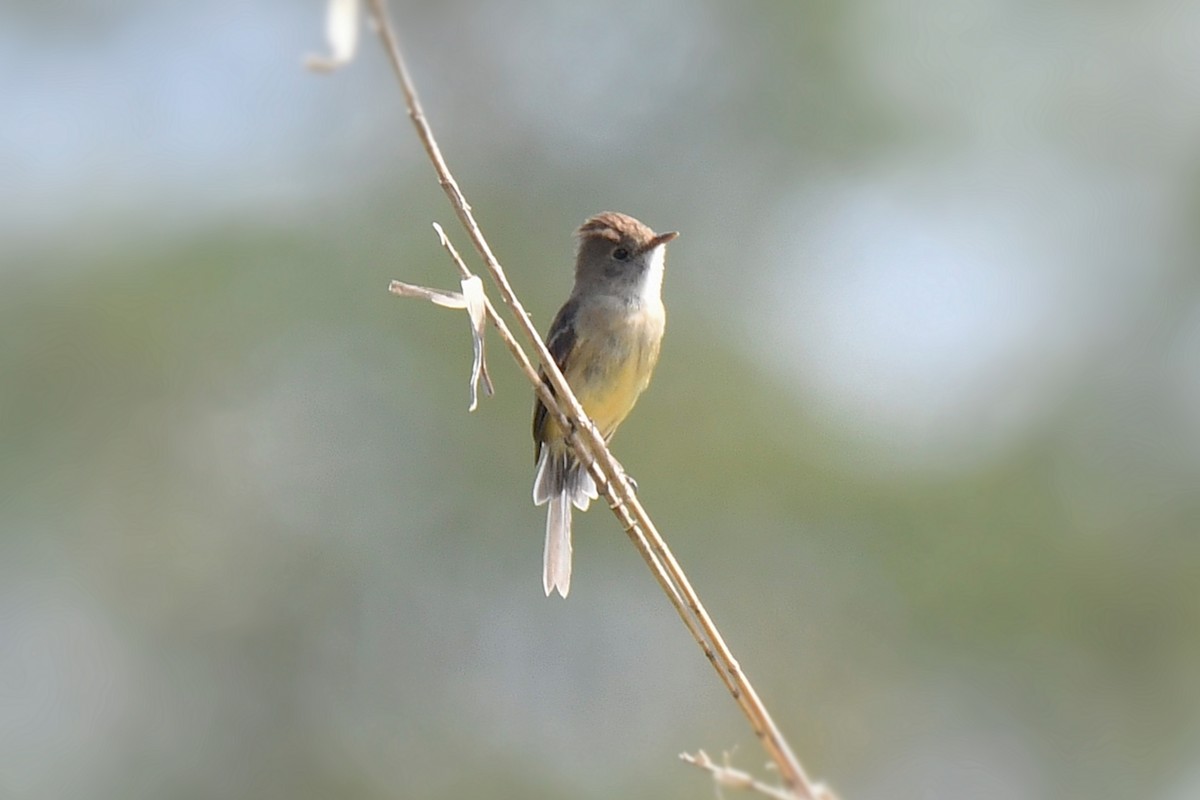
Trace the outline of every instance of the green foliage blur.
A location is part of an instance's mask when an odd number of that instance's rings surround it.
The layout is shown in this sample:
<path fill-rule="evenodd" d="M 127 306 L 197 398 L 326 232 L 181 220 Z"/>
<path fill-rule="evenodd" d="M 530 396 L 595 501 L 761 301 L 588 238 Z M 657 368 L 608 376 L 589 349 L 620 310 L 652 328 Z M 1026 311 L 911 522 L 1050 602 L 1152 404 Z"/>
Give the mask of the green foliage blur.
<path fill-rule="evenodd" d="M 571 232 L 587 215 L 611 208 L 684 235 L 671 246 L 665 292 L 670 317 L 660 370 L 613 447 L 800 759 L 846 799 L 1200 798 L 1200 67 L 1200 12 L 1173 0 L 1138 3 L 715 3 L 396 2 L 391 4 L 430 118 L 448 159 L 518 292 L 542 329 L 570 289 Z M 0 8 L 0 170 L 5 188 L 0 215 L 0 798 L 24 799 L 709 797 L 713 787 L 675 756 L 702 748 L 768 778 L 763 752 L 625 538 L 603 507 L 577 518 L 574 586 L 567 602 L 541 596 L 542 510 L 531 506 L 530 391 L 494 337 L 489 354 L 498 394 L 467 415 L 470 343 L 464 315 L 387 294 L 389 279 L 454 289 L 458 282 L 429 225 L 440 220 L 465 254 L 470 249 L 425 162 L 378 44 L 365 30 L 357 60 L 332 76 L 303 71 L 303 54 L 322 49 L 323 2 L 97 3 L 62 0 Z"/>

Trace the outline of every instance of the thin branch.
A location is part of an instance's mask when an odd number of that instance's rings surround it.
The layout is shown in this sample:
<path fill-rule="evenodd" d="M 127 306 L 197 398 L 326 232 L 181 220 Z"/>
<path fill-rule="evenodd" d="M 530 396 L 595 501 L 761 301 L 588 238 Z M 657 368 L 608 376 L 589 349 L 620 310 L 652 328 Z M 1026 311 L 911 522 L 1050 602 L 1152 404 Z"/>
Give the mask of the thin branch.
<path fill-rule="evenodd" d="M 673 555 L 625 479 L 624 472 L 585 413 L 517 297 L 472 214 L 472 210 L 446 164 L 422 108 L 397 41 L 384 0 L 366 0 L 377 31 L 403 91 L 408 114 L 452 207 L 541 363 L 550 387 L 542 381 L 489 302 L 488 315 L 547 407 L 570 434 L 570 441 L 581 461 L 587 464 L 617 517 L 691 633 L 745 715 L 778 769 L 787 794 L 805 800 L 831 800 L 832 794 L 810 779 L 754 690 Z"/>
<path fill-rule="evenodd" d="M 747 772 L 734 768 L 727 763 L 723 765 L 712 761 L 705 751 L 701 750 L 694 755 L 682 752 L 679 756 L 681 760 L 698 767 L 710 773 L 716 786 L 720 789 L 728 788 L 752 791 L 775 800 L 791 800 L 794 795 L 779 787 L 772 786 L 756 779 Z"/>

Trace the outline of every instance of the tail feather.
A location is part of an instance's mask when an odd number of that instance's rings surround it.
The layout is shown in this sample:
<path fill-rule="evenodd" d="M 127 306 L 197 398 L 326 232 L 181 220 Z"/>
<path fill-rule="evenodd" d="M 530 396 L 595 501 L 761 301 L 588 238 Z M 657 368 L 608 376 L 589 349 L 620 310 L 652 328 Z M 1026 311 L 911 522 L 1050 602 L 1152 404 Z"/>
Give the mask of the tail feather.
<path fill-rule="evenodd" d="M 535 471 L 535 477 L 533 487 L 533 500 L 536 506 L 542 505 L 549 501 L 552 496 L 556 494 L 561 483 L 559 460 L 546 445 L 542 445 Z"/>
<path fill-rule="evenodd" d="M 598 498 L 598 490 L 593 478 L 588 470 L 576 465 L 573 473 L 568 476 L 568 490 L 571 494 L 574 505 L 582 511 L 586 511 L 590 505 L 590 501 Z"/>
<path fill-rule="evenodd" d="M 566 597 L 569 590 L 571 573 L 571 525 L 572 505 L 581 510 L 587 510 L 591 500 L 598 497 L 597 487 L 590 474 L 576 462 L 569 452 L 543 444 L 537 464 L 533 489 L 533 498 L 535 505 L 549 504 L 547 515 L 543 583 L 547 596 L 557 588 L 561 596 Z"/>
<path fill-rule="evenodd" d="M 547 597 L 556 589 L 564 599 L 569 594 L 572 564 L 571 523 L 571 501 L 566 491 L 562 491 L 550 500 L 547 516 L 544 558 L 543 585 Z"/>

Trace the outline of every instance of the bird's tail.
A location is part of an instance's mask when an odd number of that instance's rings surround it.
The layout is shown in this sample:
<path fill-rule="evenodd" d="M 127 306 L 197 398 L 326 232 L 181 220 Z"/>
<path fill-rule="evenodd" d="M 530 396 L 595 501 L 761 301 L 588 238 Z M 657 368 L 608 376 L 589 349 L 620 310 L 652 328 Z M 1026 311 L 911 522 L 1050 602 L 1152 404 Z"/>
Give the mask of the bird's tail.
<path fill-rule="evenodd" d="M 556 589 L 564 599 L 569 593 L 572 561 L 571 528 L 572 506 L 586 511 L 591 501 L 599 496 L 591 475 L 568 452 L 543 443 L 536 470 L 533 497 L 536 506 L 548 503 L 544 557 L 543 586 L 547 597 Z"/>

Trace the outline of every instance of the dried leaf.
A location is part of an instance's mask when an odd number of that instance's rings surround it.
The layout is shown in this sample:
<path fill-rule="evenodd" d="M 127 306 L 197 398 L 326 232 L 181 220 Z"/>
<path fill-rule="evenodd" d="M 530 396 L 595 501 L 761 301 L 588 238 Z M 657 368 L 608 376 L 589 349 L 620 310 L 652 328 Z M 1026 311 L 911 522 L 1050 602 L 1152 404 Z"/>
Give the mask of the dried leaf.
<path fill-rule="evenodd" d="M 330 52 L 328 56 L 309 55 L 304 62 L 309 69 L 320 72 L 329 72 L 337 69 L 353 60 L 357 49 L 358 39 L 361 28 L 361 9 L 360 0 L 329 0 L 326 18 L 326 37 Z"/>
<path fill-rule="evenodd" d="M 470 398 L 469 411 L 474 411 L 477 407 L 477 395 L 479 382 L 482 378 L 485 392 L 490 396 L 495 392 L 487 372 L 485 356 L 485 334 L 487 318 L 487 307 L 482 282 L 478 276 L 472 275 L 462 280 L 463 295 L 472 330 L 473 360 L 470 383 Z"/>
<path fill-rule="evenodd" d="M 491 397 L 495 392 L 487 368 L 485 354 L 485 333 L 487 318 L 487 303 L 481 279 L 477 276 L 472 275 L 462 280 L 463 293 L 449 292 L 415 285 L 396 280 L 390 282 L 389 291 L 398 296 L 423 299 L 447 308 L 467 310 L 472 333 L 473 361 L 470 379 L 470 400 L 469 411 L 474 411 L 478 405 L 478 387 L 481 381 L 486 394 Z"/>
<path fill-rule="evenodd" d="M 467 308 L 467 302 L 462 294 L 455 292 L 449 292 L 405 283 L 394 279 L 389 285 L 389 291 L 399 296 L 410 297 L 427 300 L 443 307 L 454 309 L 462 309 Z"/>

